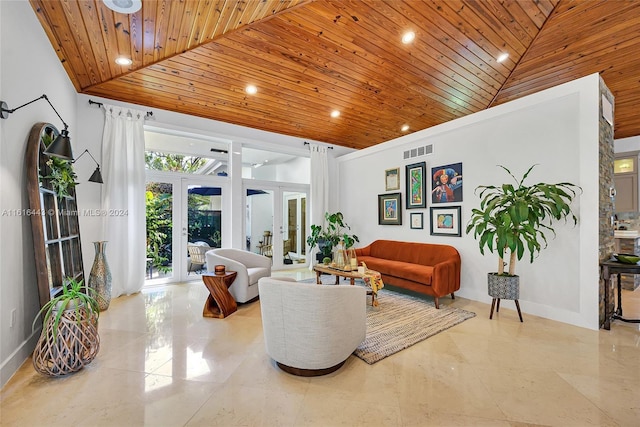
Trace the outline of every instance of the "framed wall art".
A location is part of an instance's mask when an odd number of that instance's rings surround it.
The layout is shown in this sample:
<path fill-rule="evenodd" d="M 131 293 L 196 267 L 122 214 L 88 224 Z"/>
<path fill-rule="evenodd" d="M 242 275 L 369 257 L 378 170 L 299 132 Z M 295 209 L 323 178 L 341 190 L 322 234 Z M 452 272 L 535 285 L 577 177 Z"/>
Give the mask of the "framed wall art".
<path fill-rule="evenodd" d="M 385 170 L 385 191 L 400 190 L 400 185 L 399 168 L 393 168 Z"/>
<path fill-rule="evenodd" d="M 431 168 L 432 178 L 432 203 L 436 204 L 440 203 L 461 202 L 463 193 L 462 190 L 462 163 L 457 163 Z"/>
<path fill-rule="evenodd" d="M 431 217 L 431 227 L 430 234 L 433 235 L 452 236 L 461 237 L 461 206 L 452 206 L 450 207 L 430 207 Z"/>
<path fill-rule="evenodd" d="M 406 179 L 406 209 L 422 208 L 426 208 L 426 166 L 425 162 L 421 162 L 413 164 L 406 165 L 406 171 L 405 175 Z"/>
<path fill-rule="evenodd" d="M 423 214 L 422 212 L 416 213 L 418 212 L 413 212 L 411 213 L 410 214 L 410 228 L 413 229 L 423 229 Z"/>
<path fill-rule="evenodd" d="M 390 193 L 388 194 L 379 194 L 378 196 L 379 225 L 402 225 L 402 214 L 401 193 Z"/>

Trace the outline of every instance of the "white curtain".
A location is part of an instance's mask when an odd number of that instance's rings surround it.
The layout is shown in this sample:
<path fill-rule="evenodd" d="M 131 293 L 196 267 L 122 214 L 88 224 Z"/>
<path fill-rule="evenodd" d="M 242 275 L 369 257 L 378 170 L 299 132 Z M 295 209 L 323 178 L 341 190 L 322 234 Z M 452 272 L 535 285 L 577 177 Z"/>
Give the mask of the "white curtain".
<path fill-rule="evenodd" d="M 146 239 L 144 133 L 144 124 L 145 112 L 105 104 L 105 123 L 102 144 L 102 153 L 104 184 L 102 195 L 102 209 L 105 216 L 103 234 L 107 240 L 106 255 L 112 275 L 112 298 L 139 292 L 144 284 L 146 248 Z"/>
<path fill-rule="evenodd" d="M 327 147 L 316 144 L 310 144 L 310 169 L 311 173 L 310 182 L 310 224 L 324 225 L 324 215 L 328 208 L 329 204 L 329 176 Z M 309 260 L 310 259 L 309 267 L 311 271 L 313 267 L 317 247 L 310 248 Z"/>

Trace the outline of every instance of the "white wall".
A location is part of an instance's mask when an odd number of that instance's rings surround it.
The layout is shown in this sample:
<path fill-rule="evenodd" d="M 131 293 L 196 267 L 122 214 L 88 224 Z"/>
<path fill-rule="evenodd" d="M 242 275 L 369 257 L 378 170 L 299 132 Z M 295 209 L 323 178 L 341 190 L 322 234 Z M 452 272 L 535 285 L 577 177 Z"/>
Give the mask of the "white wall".
<path fill-rule="evenodd" d="M 63 126 L 56 114 L 44 99 L 14 112 L 7 120 L 0 120 L 0 178 L 1 184 L 0 211 L 5 213 L 0 220 L 0 384 L 4 384 L 32 351 L 39 334 L 31 332 L 31 325 L 39 307 L 30 218 L 15 214 L 29 207 L 26 189 L 25 154 L 28 133 L 35 123 L 43 121 L 50 122 L 62 131 Z M 11 109 L 46 94 L 68 125 L 74 150 L 78 152 L 84 149 L 78 137 L 75 113 L 77 95 L 48 40 L 29 3 L 25 1 L 0 2 L 0 99 L 6 102 Z M 16 323 L 10 327 L 11 311 L 16 309 Z"/>
<path fill-rule="evenodd" d="M 512 179 L 495 165 L 503 164 L 519 179 L 532 164 L 538 164 L 527 183 L 568 181 L 580 185 L 585 192 L 572 204 L 580 219 L 580 226 L 574 227 L 560 223 L 555 226 L 557 236 L 531 265 L 526 258 L 517 265 L 517 272 L 521 277 L 521 306 L 524 312 L 594 329 L 598 328 L 598 85 L 598 75 L 593 75 L 558 87 L 348 155 L 338 158 L 339 175 L 341 186 L 339 201 L 340 209 L 363 245 L 377 239 L 387 239 L 448 244 L 457 248 L 461 255 L 462 264 L 460 296 L 484 302 L 491 302 L 487 293 L 486 274 L 497 270 L 497 257 L 493 255 L 480 256 L 477 241 L 463 233 L 473 207 L 479 207 L 479 199 L 473 192 L 477 185 L 499 185 Z M 463 162 L 463 201 L 452 205 L 462 205 L 463 237 L 430 236 L 429 208 L 405 210 L 404 165 L 426 160 L 428 176 L 432 167 Z M 377 195 L 384 193 L 384 170 L 400 166 L 403 198 L 403 226 L 378 225 Z M 433 154 L 403 161 L 403 151 L 433 143 Z M 409 229 L 409 212 L 424 212 L 424 230 Z M 431 188 L 430 176 L 426 188 Z"/>
<path fill-rule="evenodd" d="M 619 153 L 635 151 L 640 151 L 640 136 L 636 136 L 632 137 L 625 138 L 619 139 L 614 140 L 614 152 Z"/>

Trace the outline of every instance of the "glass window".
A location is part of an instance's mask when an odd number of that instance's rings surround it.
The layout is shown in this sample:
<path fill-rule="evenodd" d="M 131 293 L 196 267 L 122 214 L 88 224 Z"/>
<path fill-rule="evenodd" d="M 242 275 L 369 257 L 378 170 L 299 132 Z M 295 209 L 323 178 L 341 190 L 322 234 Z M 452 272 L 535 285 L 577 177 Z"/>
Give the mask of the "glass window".
<path fill-rule="evenodd" d="M 310 184 L 310 158 L 269 151 L 261 150 L 247 147 L 243 147 L 242 152 L 243 169 L 242 176 L 245 179 L 254 179 L 268 181 L 274 181 L 284 183 L 289 183 Z"/>
<path fill-rule="evenodd" d="M 635 172 L 635 157 L 630 157 L 628 158 L 614 159 L 614 173 L 631 173 Z"/>
<path fill-rule="evenodd" d="M 192 135 L 167 133 L 145 130 L 145 157 L 146 169 L 151 170 L 189 173 L 199 175 L 226 175 L 228 162 L 228 143 Z"/>

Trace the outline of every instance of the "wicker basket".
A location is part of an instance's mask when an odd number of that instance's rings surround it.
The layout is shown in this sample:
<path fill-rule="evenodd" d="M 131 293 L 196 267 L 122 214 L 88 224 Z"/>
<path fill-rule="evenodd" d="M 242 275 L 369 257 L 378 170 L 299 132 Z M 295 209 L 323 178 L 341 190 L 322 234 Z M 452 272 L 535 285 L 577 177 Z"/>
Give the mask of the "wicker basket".
<path fill-rule="evenodd" d="M 95 358 L 98 352 L 100 343 L 98 332 L 98 315 L 88 310 L 83 307 L 64 310 L 57 326 L 57 334 L 54 339 L 54 322 L 57 312 L 52 313 L 43 329 L 33 354 L 33 364 L 36 371 L 49 376 L 60 376 L 75 372 L 81 369 Z"/>

